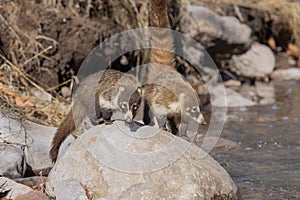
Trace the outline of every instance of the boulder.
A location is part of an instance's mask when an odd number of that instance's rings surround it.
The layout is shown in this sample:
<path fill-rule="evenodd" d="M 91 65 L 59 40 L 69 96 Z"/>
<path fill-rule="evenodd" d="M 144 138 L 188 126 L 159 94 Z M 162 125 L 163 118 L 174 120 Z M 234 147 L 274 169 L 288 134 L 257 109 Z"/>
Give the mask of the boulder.
<path fill-rule="evenodd" d="M 232 54 L 239 54 L 245 52 L 250 46 L 252 41 L 251 38 L 251 29 L 247 25 L 239 23 L 239 20 L 234 17 L 225 16 L 221 16 L 204 7 L 193 5 L 189 5 L 186 12 L 180 21 L 181 31 L 194 39 L 202 45 L 212 54 L 220 54 L 224 57 L 231 57 Z M 214 55 L 211 56 L 215 57 Z"/>
<path fill-rule="evenodd" d="M 285 81 L 292 80 L 300 80 L 300 68 L 291 68 L 287 69 L 280 69 L 275 71 L 271 74 L 271 78 L 275 80 Z"/>
<path fill-rule="evenodd" d="M 65 181 L 71 179 L 77 179 L 93 199 L 202 199 L 237 199 L 237 189 L 233 181 L 224 169 L 212 158 L 205 152 L 196 146 L 167 132 L 148 126 L 130 128 L 124 125 L 124 122 L 116 121 L 111 125 L 94 127 L 85 132 L 72 143 L 68 149 L 58 160 L 49 174 L 46 184 L 46 190 L 47 194 L 53 197 L 57 196 L 56 189 Z"/>
<path fill-rule="evenodd" d="M 1 200 L 14 200 L 18 195 L 22 194 L 26 194 L 34 190 L 29 187 L 21 184 L 20 184 L 10 179 L 4 177 L 0 177 L 0 195 L 3 195 L 1 199 L 1 196 L 0 196 Z"/>
<path fill-rule="evenodd" d="M 26 171 L 26 162 L 25 155 L 23 151 L 20 146 L 14 146 L 16 145 L 1 143 L 0 141 L 0 156 L 1 160 L 0 165 L 0 175 L 9 178 L 13 179 L 14 178 L 20 178 L 24 176 Z"/>
<path fill-rule="evenodd" d="M 55 189 L 56 199 L 60 200 L 75 200 L 73 199 L 80 200 L 89 200 L 84 189 L 78 180 L 74 179 L 75 178 L 71 178 L 60 182 Z"/>
<path fill-rule="evenodd" d="M 51 142 L 57 128 L 53 127 L 40 125 L 29 121 L 21 120 L 16 120 L 16 118 L 0 112 L 0 142 L 6 142 L 15 144 L 19 144 L 21 146 L 25 146 L 24 150 L 27 164 L 29 165 L 33 172 L 37 175 L 42 171 L 43 175 L 47 175 L 53 164 L 52 163 L 49 157 L 49 153 Z M 63 144 L 61 149 L 65 149 L 68 144 L 73 140 L 71 135 Z"/>
<path fill-rule="evenodd" d="M 267 46 L 262 44 L 254 43 L 249 50 L 245 53 L 241 55 L 236 55 L 232 56 L 232 59 L 230 63 L 230 69 L 236 73 L 237 74 L 246 77 L 252 78 L 263 77 L 272 73 L 275 67 L 275 57 L 271 49 Z"/>
<path fill-rule="evenodd" d="M 42 192 L 38 191 L 32 191 L 26 194 L 21 194 L 16 197 L 15 200 L 50 200 L 50 199 L 47 195 Z"/>
<path fill-rule="evenodd" d="M 253 106 L 257 105 L 256 102 L 250 100 L 246 98 L 237 92 L 231 89 L 227 88 L 225 88 L 225 91 L 226 95 L 221 95 L 219 94 L 223 94 L 224 87 L 220 85 L 216 86 L 211 88 L 213 89 L 210 90 L 211 98 L 211 102 L 213 106 L 220 107 L 232 107 L 230 108 L 241 107 Z M 226 101 L 225 105 L 224 102 L 224 101 Z"/>
<path fill-rule="evenodd" d="M 246 98 L 256 102 L 260 105 L 270 105 L 274 103 L 275 101 L 275 88 L 273 84 L 274 83 L 264 83 L 256 80 L 255 85 L 243 84 L 240 88 L 239 92 Z"/>
<path fill-rule="evenodd" d="M 13 180 L 16 181 L 18 183 L 20 183 L 26 185 L 34 185 L 38 186 L 39 185 L 43 185 L 45 181 L 48 178 L 44 176 L 43 177 L 41 176 L 30 176 L 32 177 L 21 178 L 17 178 Z"/>

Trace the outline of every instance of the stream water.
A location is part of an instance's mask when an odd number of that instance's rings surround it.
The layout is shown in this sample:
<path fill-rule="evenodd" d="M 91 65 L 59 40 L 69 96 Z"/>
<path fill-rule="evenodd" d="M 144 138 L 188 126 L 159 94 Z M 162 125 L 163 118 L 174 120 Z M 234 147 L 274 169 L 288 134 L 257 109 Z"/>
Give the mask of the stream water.
<path fill-rule="evenodd" d="M 300 199 L 300 86 L 300 82 L 284 82 L 275 86 L 276 103 L 269 106 L 262 106 L 244 109 L 229 110 L 228 115 L 234 117 L 226 122 L 225 127 L 222 133 L 222 137 L 236 142 L 240 144 L 242 148 L 228 151 L 220 150 L 214 150 L 210 153 L 228 172 L 238 186 L 243 199 L 274 199 Z"/>

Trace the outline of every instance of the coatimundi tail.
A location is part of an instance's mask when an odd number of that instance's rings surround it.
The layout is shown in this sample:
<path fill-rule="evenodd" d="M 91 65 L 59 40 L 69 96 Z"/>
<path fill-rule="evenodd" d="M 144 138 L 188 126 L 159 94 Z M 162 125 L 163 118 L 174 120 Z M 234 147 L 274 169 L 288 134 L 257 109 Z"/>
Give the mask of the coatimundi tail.
<path fill-rule="evenodd" d="M 200 124 L 206 124 L 205 120 L 200 111 L 200 100 L 196 92 L 187 81 L 186 82 L 176 70 L 175 56 L 172 52 L 174 48 L 174 40 L 169 31 L 164 31 L 164 29 L 159 29 L 152 32 L 151 41 L 152 46 L 159 46 L 164 49 L 151 49 L 150 54 L 150 68 L 154 68 L 155 77 L 151 77 L 150 83 L 143 85 L 143 92 L 145 99 L 145 103 L 144 116 L 143 120 L 145 124 L 151 124 L 151 122 L 155 123 L 159 128 L 165 127 L 174 134 L 178 134 L 179 126 L 181 123 L 186 125 L 190 120 L 194 120 Z M 150 26 L 161 28 L 170 28 L 167 11 L 167 4 L 166 0 L 151 0 Z"/>
<path fill-rule="evenodd" d="M 50 154 L 52 161 L 55 162 L 57 158 L 59 149 L 62 143 L 66 138 L 70 134 L 83 122 L 86 117 L 93 121 L 95 121 L 102 117 L 105 124 L 112 124 L 111 120 L 112 114 L 116 111 L 121 111 L 124 115 L 124 119 L 125 123 L 130 124 L 135 116 L 138 108 L 141 102 L 141 94 L 140 85 L 136 77 L 130 74 L 126 74 L 115 70 L 104 70 L 90 75 L 83 80 L 73 96 L 73 106 L 59 127 L 53 139 Z"/>
<path fill-rule="evenodd" d="M 172 36 L 170 36 L 168 31 L 164 31 L 164 29 L 168 29 L 170 28 L 168 16 L 167 5 L 167 0 L 151 0 L 150 22 L 149 23 L 151 27 L 157 27 L 160 29 L 156 29 L 151 32 L 151 46 L 157 46 L 162 47 L 165 49 L 160 49 L 152 48 L 150 51 L 150 62 L 163 65 L 168 66 L 175 69 L 175 59 L 173 53 L 172 54 L 173 49 L 173 45 L 174 41 Z"/>

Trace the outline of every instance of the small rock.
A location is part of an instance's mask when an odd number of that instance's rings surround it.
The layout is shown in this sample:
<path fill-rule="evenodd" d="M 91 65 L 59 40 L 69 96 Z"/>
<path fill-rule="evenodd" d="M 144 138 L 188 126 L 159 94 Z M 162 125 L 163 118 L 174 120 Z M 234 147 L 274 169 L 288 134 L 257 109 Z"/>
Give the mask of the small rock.
<path fill-rule="evenodd" d="M 244 84 L 240 87 L 240 91 L 239 92 L 246 98 L 256 102 L 261 105 L 269 105 L 274 103 L 275 101 L 275 89 L 272 83 L 265 83 L 257 81 L 256 80 L 255 85 Z"/>
<path fill-rule="evenodd" d="M 27 164 L 31 167 L 32 171 L 37 175 L 41 172 L 46 176 L 53 165 L 50 159 L 49 154 L 52 139 L 56 131 L 55 127 L 44 126 L 31 122 L 27 121 L 17 120 L 10 118 L 3 113 L 0 112 L 0 142 L 4 142 L 6 141 L 26 146 L 24 151 L 26 159 Z M 62 152 L 68 146 L 70 142 L 74 140 L 72 136 L 69 136 L 63 144 L 61 150 Z"/>
<path fill-rule="evenodd" d="M 88 200 L 88 197 L 87 197 L 84 189 L 78 180 L 72 178 L 63 181 L 57 184 L 57 185 L 54 189 L 56 195 L 56 199 L 59 200 L 75 200 L 73 199 L 80 200 Z"/>
<path fill-rule="evenodd" d="M 16 197 L 15 200 L 50 200 L 50 199 L 47 195 L 42 192 L 38 191 L 32 191 L 26 194 L 21 194 Z"/>
<path fill-rule="evenodd" d="M 286 81 L 291 80 L 300 80 L 300 68 L 291 68 L 287 69 L 280 69 L 275 71 L 271 74 L 271 78 L 274 80 Z"/>
<path fill-rule="evenodd" d="M 24 177 L 24 176 L 26 169 L 26 163 L 24 151 L 18 146 L 14 146 L 16 145 L 1 143 L 0 141 L 0 156 L 1 160 L 0 165 L 0 175 L 11 179 L 16 178 Z"/>
<path fill-rule="evenodd" d="M 274 103 L 275 101 L 275 89 L 273 85 L 269 83 L 263 83 L 258 81 L 255 83 L 257 94 L 260 98 L 258 102 L 261 105 L 270 105 Z"/>
<path fill-rule="evenodd" d="M 273 106 L 272 105 L 271 110 L 275 111 L 280 109 L 281 108 L 277 106 Z"/>
<path fill-rule="evenodd" d="M 258 78 L 263 77 L 272 73 L 275 67 L 275 57 L 272 51 L 268 46 L 256 43 L 254 43 L 249 50 L 245 53 L 241 55 L 236 55 L 232 56 L 231 65 L 231 70 L 238 74 L 239 75 L 251 78 Z"/>
<path fill-rule="evenodd" d="M 243 150 L 248 151 L 252 151 L 254 149 L 251 147 L 247 147 Z"/>
<path fill-rule="evenodd" d="M 289 117 L 288 116 L 284 116 L 283 118 L 282 116 L 282 120 L 288 121 L 289 119 Z"/>
<path fill-rule="evenodd" d="M 46 190 L 48 195 L 53 196 L 57 196 L 55 189 L 59 187 L 60 183 L 65 180 L 73 178 L 77 179 L 81 184 L 85 186 L 92 198 L 96 199 L 100 198 L 105 199 L 213 199 L 236 199 L 237 188 L 225 170 L 213 159 L 205 152 L 196 146 L 167 132 L 148 126 L 139 127 L 135 132 L 131 132 L 129 127 L 126 127 L 123 122 L 115 121 L 112 125 L 106 126 L 97 126 L 88 130 L 84 133 L 70 146 L 66 152 L 58 161 L 49 174 L 46 184 Z"/>
<path fill-rule="evenodd" d="M 6 191 L 9 191 L 5 197 L 1 198 L 1 200 L 9 200 L 13 199 L 14 200 L 17 196 L 22 194 L 26 194 L 34 190 L 29 187 L 18 183 L 17 183 L 14 181 L 4 177 L 0 177 L 0 193 L 2 193 Z"/>
<path fill-rule="evenodd" d="M 65 86 L 61 88 L 61 92 L 62 96 L 66 98 L 71 96 L 72 94 L 72 93 L 69 87 L 65 87 Z"/>
<path fill-rule="evenodd" d="M 225 82 L 224 81 L 224 86 L 229 88 L 233 88 L 233 89 L 237 88 L 241 86 L 241 82 L 237 80 L 231 80 L 233 79 L 229 80 Z"/>
<path fill-rule="evenodd" d="M 123 55 L 121 58 L 120 63 L 123 65 L 128 65 L 129 62 L 128 61 L 127 57 Z"/>
<path fill-rule="evenodd" d="M 224 95 L 224 87 L 222 86 L 214 86 L 210 92 L 211 96 L 211 102 L 213 106 L 220 107 L 233 107 L 231 108 L 238 107 L 253 106 L 257 105 L 255 102 L 248 99 L 244 97 L 240 94 L 228 88 L 225 88 L 226 95 L 225 93 Z"/>

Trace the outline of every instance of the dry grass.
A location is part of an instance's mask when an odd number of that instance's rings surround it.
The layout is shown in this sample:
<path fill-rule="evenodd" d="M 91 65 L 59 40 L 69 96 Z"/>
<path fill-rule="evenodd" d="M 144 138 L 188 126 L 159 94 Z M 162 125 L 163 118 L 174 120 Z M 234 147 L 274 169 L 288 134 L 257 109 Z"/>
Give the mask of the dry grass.
<path fill-rule="evenodd" d="M 23 66 L 27 63 L 23 63 L 17 66 L 7 59 L 0 53 L 0 110 L 5 110 L 3 111 L 19 115 L 22 118 L 24 118 L 40 124 L 57 126 L 65 114 L 67 110 L 67 106 L 66 106 L 56 98 L 55 98 L 48 92 L 43 88 L 33 81 L 30 76 L 23 72 L 21 67 L 19 66 Z"/>
<path fill-rule="evenodd" d="M 8 47 L 9 51 L 4 53 L 0 51 L 0 111 L 2 110 L 19 115 L 19 116 L 44 125 L 58 125 L 66 113 L 68 106 L 64 105 L 63 100 L 59 95 L 54 92 L 57 87 L 47 88 L 48 87 L 25 72 L 26 67 L 35 70 L 40 68 L 41 60 L 45 59 L 50 60 L 52 59 L 49 53 L 52 49 L 56 49 L 59 44 L 57 41 L 44 35 L 40 35 L 39 31 L 35 30 L 29 33 L 23 30 L 17 22 L 17 18 L 20 14 L 21 10 L 19 1 L 5 1 L 0 3 L 0 10 L 6 11 L 0 14 L 0 27 L 4 33 L 8 35 L 9 40 Z M 109 6 L 103 10 L 110 8 L 109 12 L 114 16 L 117 23 L 121 24 L 128 29 L 147 26 L 147 13 L 144 12 L 147 10 L 147 3 L 142 0 L 119 0 L 110 2 Z M 52 9 L 58 12 L 64 9 L 61 0 L 57 1 L 53 0 L 43 0 L 41 3 L 45 5 L 45 9 Z M 76 0 L 70 0 L 66 9 L 70 9 L 75 16 L 79 16 L 79 11 L 75 4 Z M 95 9 L 90 1 L 87 1 L 85 16 L 89 17 L 91 9 Z M 105 7 L 108 0 L 103 0 L 101 6 Z M 26 14 L 33 14 L 31 12 Z M 40 41 L 47 41 L 42 43 Z"/>
<path fill-rule="evenodd" d="M 272 13 L 271 17 L 272 17 L 277 21 L 281 22 L 285 25 L 287 25 L 287 28 L 292 31 L 297 45 L 300 46 L 300 3 L 298 2 L 292 2 L 285 0 L 264 0 L 262 1 L 258 1 L 256 5 L 252 4 L 247 5 L 250 7 L 252 6 L 268 12 Z M 236 2 L 244 2 L 246 5 L 248 1 L 243 1 L 239 0 Z"/>

